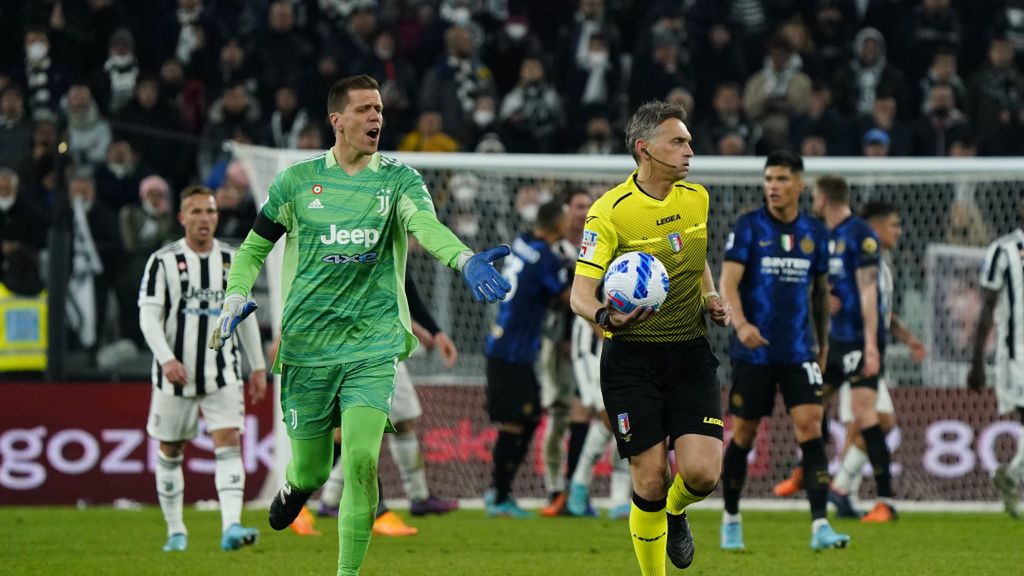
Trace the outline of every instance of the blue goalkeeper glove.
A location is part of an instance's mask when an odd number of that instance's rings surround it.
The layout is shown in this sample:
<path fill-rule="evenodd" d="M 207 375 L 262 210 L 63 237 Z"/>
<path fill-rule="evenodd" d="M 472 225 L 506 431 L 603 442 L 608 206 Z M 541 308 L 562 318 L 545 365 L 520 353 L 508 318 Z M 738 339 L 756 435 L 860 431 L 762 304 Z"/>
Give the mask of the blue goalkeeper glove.
<path fill-rule="evenodd" d="M 220 350 L 226 341 L 230 339 L 238 325 L 257 309 L 258 305 L 252 300 L 246 301 L 240 294 L 231 294 L 226 297 L 218 320 L 209 342 L 209 349 Z"/>
<path fill-rule="evenodd" d="M 511 251 L 509 246 L 503 244 L 469 257 L 461 269 L 464 280 L 477 302 L 492 302 L 504 298 L 511 290 L 511 285 L 494 267 L 492 263 L 497 260 L 509 255 Z"/>

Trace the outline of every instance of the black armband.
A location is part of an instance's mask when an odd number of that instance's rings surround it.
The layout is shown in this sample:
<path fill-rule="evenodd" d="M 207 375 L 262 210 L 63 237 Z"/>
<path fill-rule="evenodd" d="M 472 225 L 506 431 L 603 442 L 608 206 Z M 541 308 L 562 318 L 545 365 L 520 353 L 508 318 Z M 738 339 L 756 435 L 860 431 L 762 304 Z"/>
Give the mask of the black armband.
<path fill-rule="evenodd" d="M 256 233 L 263 238 L 271 242 L 276 242 L 280 237 L 286 233 L 286 228 L 282 225 L 270 219 L 260 210 L 252 227 L 252 231 Z"/>

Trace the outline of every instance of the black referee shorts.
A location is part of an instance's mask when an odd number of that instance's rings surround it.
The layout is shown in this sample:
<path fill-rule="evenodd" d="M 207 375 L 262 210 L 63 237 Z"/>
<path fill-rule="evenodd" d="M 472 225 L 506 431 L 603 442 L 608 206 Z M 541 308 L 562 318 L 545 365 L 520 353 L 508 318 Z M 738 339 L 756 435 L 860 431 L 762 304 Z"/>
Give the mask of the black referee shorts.
<path fill-rule="evenodd" d="M 626 457 L 637 455 L 669 437 L 672 442 L 685 434 L 698 434 L 723 439 L 721 388 L 715 373 L 719 364 L 705 336 L 688 341 L 667 343 L 632 342 L 609 339 L 604 343 L 600 368 L 601 389 L 620 455 Z"/>
<path fill-rule="evenodd" d="M 781 393 L 787 410 L 801 404 L 812 404 L 821 405 L 823 394 L 821 376 L 817 363 L 813 361 L 801 363 L 759 365 L 735 360 L 732 366 L 732 383 L 729 396 L 729 413 L 744 419 L 754 420 L 771 414 L 777 389 Z"/>
<path fill-rule="evenodd" d="M 520 424 L 530 426 L 538 424 L 541 416 L 540 397 L 540 386 L 533 365 L 510 363 L 500 359 L 488 357 L 486 364 L 486 398 L 487 410 L 491 421 L 495 423 Z"/>

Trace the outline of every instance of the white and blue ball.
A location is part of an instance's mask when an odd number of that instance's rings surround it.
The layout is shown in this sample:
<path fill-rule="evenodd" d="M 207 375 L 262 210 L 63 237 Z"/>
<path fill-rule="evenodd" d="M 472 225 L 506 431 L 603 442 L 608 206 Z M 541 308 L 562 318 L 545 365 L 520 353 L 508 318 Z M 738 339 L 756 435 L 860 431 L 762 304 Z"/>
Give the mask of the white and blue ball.
<path fill-rule="evenodd" d="M 636 308 L 642 306 L 657 310 L 667 297 L 669 286 L 669 277 L 663 264 L 655 257 L 647 253 L 634 251 L 622 254 L 611 263 L 604 277 L 604 290 L 610 306 L 624 313 L 630 313 Z"/>

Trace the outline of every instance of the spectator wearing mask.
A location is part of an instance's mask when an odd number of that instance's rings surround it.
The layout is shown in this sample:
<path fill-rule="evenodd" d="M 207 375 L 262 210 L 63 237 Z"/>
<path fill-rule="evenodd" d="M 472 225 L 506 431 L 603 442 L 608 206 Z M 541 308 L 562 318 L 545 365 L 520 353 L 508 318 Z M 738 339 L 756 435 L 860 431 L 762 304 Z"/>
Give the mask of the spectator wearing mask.
<path fill-rule="evenodd" d="M 493 96 L 487 95 L 479 97 L 475 100 L 471 120 L 467 125 L 467 130 L 462 139 L 468 149 L 474 149 L 487 134 L 493 134 L 498 131 L 497 118 L 497 104 Z"/>
<path fill-rule="evenodd" d="M 150 170 L 141 160 L 133 149 L 131 143 L 122 137 L 116 137 L 108 149 L 105 163 L 96 168 L 94 175 L 99 199 L 115 214 L 119 213 L 122 207 L 132 204 L 138 204 L 139 186 L 142 179 L 150 174 Z"/>
<path fill-rule="evenodd" d="M 441 114 L 437 111 L 424 111 L 420 116 L 415 130 L 405 135 L 399 145 L 397 150 L 408 152 L 455 152 L 459 150 L 459 144 L 454 138 L 443 132 Z"/>
<path fill-rule="evenodd" d="M 482 56 L 489 69 L 493 72 L 496 89 L 498 93 L 505 94 L 515 87 L 518 80 L 520 67 L 523 59 L 530 55 L 544 53 L 544 47 L 538 38 L 531 34 L 529 23 L 524 16 L 513 15 L 508 17 L 500 28 L 489 35 Z"/>
<path fill-rule="evenodd" d="M 97 72 L 92 84 L 97 102 L 100 108 L 105 114 L 112 115 L 120 111 L 133 97 L 136 84 L 140 74 L 140 69 L 135 53 L 135 43 L 131 32 L 126 28 L 119 28 L 111 37 L 109 43 L 109 54 L 101 69 Z"/>
<path fill-rule="evenodd" d="M 0 167 L 0 283 L 13 293 L 28 296 L 37 295 L 43 288 L 39 264 L 39 253 L 46 245 L 46 238 L 49 225 L 49 215 L 33 202 L 19 194 L 19 177 L 12 169 Z"/>
<path fill-rule="evenodd" d="M 561 93 L 567 94 L 574 89 L 575 81 L 571 74 L 563 74 L 586 64 L 591 50 L 591 38 L 599 34 L 604 40 L 609 55 L 607 59 L 611 62 L 618 62 L 621 49 L 620 29 L 607 17 L 605 0 L 578 0 L 577 8 L 571 19 L 562 26 L 558 33 L 558 38 L 555 50 L 555 68 L 560 74 L 556 80 Z"/>
<path fill-rule="evenodd" d="M 33 118 L 56 118 L 59 111 L 59 101 L 67 87 L 67 77 L 62 63 L 66 61 L 59 49 L 52 46 L 48 33 L 43 29 L 36 28 L 25 31 L 24 48 L 25 57 L 23 66 L 17 71 L 24 75 L 19 78 L 26 91 L 27 106 Z"/>
<path fill-rule="evenodd" d="M 144 343 L 139 328 L 137 299 L 139 286 L 149 255 L 160 247 L 176 238 L 178 234 L 178 223 L 174 216 L 169 185 L 161 176 L 151 175 L 143 179 L 139 184 L 137 194 L 138 201 L 122 207 L 118 213 L 118 223 L 125 256 L 121 273 L 117 275 L 116 285 L 121 335 L 132 340 L 141 347 Z"/>
<path fill-rule="evenodd" d="M 749 79 L 745 87 L 743 100 L 745 112 L 762 127 L 764 143 L 764 150 L 776 150 L 786 148 L 789 142 L 789 120 L 791 116 L 805 114 L 809 106 L 811 91 L 811 79 L 800 70 L 801 61 L 798 55 L 794 54 L 788 43 L 780 36 L 769 41 L 763 69 Z"/>
<path fill-rule="evenodd" d="M 618 103 L 616 96 L 621 79 L 619 63 L 612 60 L 610 46 L 607 38 L 602 32 L 590 35 L 588 47 L 581 60 L 574 60 L 575 65 L 567 75 L 570 80 L 565 94 L 569 134 L 575 139 L 579 138 L 590 119 L 596 116 L 613 116 Z"/>
<path fill-rule="evenodd" d="M 68 149 L 75 166 L 91 170 L 105 161 L 107 150 L 113 138 L 110 124 L 101 114 L 90 89 L 85 83 L 76 83 L 70 87 L 63 103 L 64 110 L 67 121 Z"/>
<path fill-rule="evenodd" d="M 442 131 L 448 134 L 463 134 L 472 113 L 476 99 L 482 95 L 495 96 L 495 88 L 491 71 L 476 57 L 471 30 L 458 24 L 449 28 L 445 33 L 446 50 L 437 64 L 427 72 L 421 84 L 419 110 L 439 110 L 442 117 Z"/>
<path fill-rule="evenodd" d="M 11 83 L 0 91 L 0 167 L 6 167 L 13 168 L 26 150 L 30 149 L 32 141 L 32 126 L 25 114 L 23 90 L 17 85 Z"/>
<path fill-rule="evenodd" d="M 555 148 L 557 132 L 564 122 L 561 100 L 553 86 L 546 81 L 544 68 L 540 59 L 531 57 L 523 60 L 520 72 L 520 81 L 514 89 L 506 95 L 501 104 L 499 115 L 503 141 L 511 153 L 551 153 Z"/>
<path fill-rule="evenodd" d="M 948 144 L 955 131 L 970 131 L 967 117 L 955 105 L 954 91 L 949 84 L 936 84 L 931 88 L 928 101 L 927 114 L 916 121 L 913 127 L 913 154 L 917 156 L 948 156 Z"/>
<path fill-rule="evenodd" d="M 855 58 L 837 73 L 833 81 L 833 97 L 838 110 L 848 117 L 870 114 L 878 88 L 882 88 L 897 96 L 900 110 L 905 110 L 906 83 L 903 73 L 888 63 L 886 56 L 886 44 L 881 32 L 873 28 L 864 28 L 856 36 L 854 42 Z"/>

